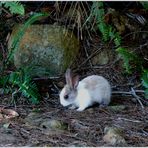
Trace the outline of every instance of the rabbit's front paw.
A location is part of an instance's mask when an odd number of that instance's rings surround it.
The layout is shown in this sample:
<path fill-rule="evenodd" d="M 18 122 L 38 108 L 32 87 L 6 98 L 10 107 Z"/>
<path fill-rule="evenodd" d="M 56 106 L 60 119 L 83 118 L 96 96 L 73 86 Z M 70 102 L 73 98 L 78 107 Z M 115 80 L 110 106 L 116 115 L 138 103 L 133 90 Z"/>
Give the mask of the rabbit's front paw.
<path fill-rule="evenodd" d="M 71 110 L 76 109 L 76 106 L 73 105 L 68 108 L 69 109 Z"/>
<path fill-rule="evenodd" d="M 76 110 L 78 111 L 82 111 L 86 108 L 81 108 L 81 107 Z"/>

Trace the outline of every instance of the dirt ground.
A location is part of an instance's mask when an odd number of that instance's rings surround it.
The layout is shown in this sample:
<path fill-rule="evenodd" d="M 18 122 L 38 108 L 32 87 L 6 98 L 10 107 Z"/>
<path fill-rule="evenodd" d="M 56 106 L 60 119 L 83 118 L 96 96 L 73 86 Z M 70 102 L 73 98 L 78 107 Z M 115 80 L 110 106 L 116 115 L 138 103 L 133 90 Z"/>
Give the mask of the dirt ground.
<path fill-rule="evenodd" d="M 74 147 L 78 146 L 82 147 L 87 146 L 131 146 L 141 147 L 148 146 L 148 99 L 144 98 L 144 89 L 141 84 L 140 74 L 136 70 L 130 75 L 126 75 L 123 66 L 123 61 L 118 58 L 114 45 L 111 42 L 104 45 L 99 34 L 95 35 L 92 31 L 91 36 L 93 40 L 89 41 L 85 34 L 88 31 L 84 31 L 84 42 L 81 42 L 82 49 L 72 68 L 76 73 L 80 74 L 81 78 L 82 78 L 88 75 L 95 74 L 101 75 L 108 79 L 111 84 L 113 91 L 117 91 L 118 93 L 112 95 L 112 100 L 108 107 L 102 108 L 96 105 L 87 109 L 82 112 L 65 108 L 61 106 L 56 91 L 55 96 L 46 97 L 41 101 L 39 105 L 33 105 L 26 103 L 24 98 L 19 98 L 15 104 L 11 102 L 13 96 L 0 93 L 0 147 L 13 146 L 53 146 L 60 147 L 65 146 Z M 132 51 L 137 52 L 145 61 L 144 67 L 146 67 L 148 56 L 147 44 L 147 29 L 142 30 L 143 26 L 136 26 L 132 18 L 128 23 L 125 20 L 125 26 L 134 26 L 134 30 L 127 29 L 122 37 L 123 41 L 123 47 L 127 47 Z M 6 38 L 8 34 L 12 29 L 10 21 L 14 22 L 15 19 L 17 23 L 23 22 L 25 18 L 19 17 L 10 17 L 4 13 L 1 17 L 3 22 L 8 24 L 1 31 L 0 35 L 2 39 L 1 49 L 6 48 Z M 112 51 L 109 55 L 107 65 L 93 65 L 93 57 L 98 57 L 99 53 L 107 50 Z M 33 2 L 28 4 L 26 16 L 29 16 L 34 10 L 39 11 L 42 5 L 46 8 L 44 3 L 34 5 Z M 11 109 L 19 114 L 17 117 L 9 119 L 7 114 L 1 112 L 4 109 Z M 55 20 L 56 9 L 49 5 L 48 7 L 53 9 L 53 19 L 46 19 L 44 23 L 52 21 L 52 23 L 59 22 L 59 19 Z M 119 129 L 120 132 L 107 132 L 105 131 L 109 128 L 114 128 Z M 63 76 L 61 77 L 60 81 L 64 82 Z M 46 83 L 41 80 L 40 85 Z M 51 89 L 55 89 L 52 84 Z M 131 92 L 131 88 L 133 88 L 134 92 Z M 55 83 L 60 89 L 59 84 Z M 42 20 L 39 24 L 43 24 Z M 143 30 L 146 34 L 142 34 Z M 51 83 L 49 81 L 48 87 Z M 136 31 L 139 34 L 135 34 Z M 4 58 L 6 53 L 4 52 Z"/>
<path fill-rule="evenodd" d="M 72 110 L 62 107 L 57 99 L 52 99 L 47 103 L 42 103 L 42 105 L 34 107 L 25 105 L 19 105 L 15 107 L 17 108 L 7 107 L 16 111 L 19 115 L 17 118 L 4 120 L 0 122 L 0 146 L 61 146 L 122 146 L 122 144 L 117 144 L 113 145 L 103 140 L 105 134 L 104 131 L 105 127 L 116 127 L 122 130 L 122 134 L 126 142 L 126 146 L 148 146 L 148 142 L 147 138 L 148 134 L 148 106 L 142 109 L 139 103 L 135 103 L 132 101 L 132 97 L 122 97 L 112 96 L 112 102 L 109 106 L 105 108 L 101 108 L 98 106 L 91 107 L 82 112 L 77 112 L 76 110 Z M 59 128 L 55 129 L 48 128 L 45 123 L 52 120 L 58 120 L 66 126 L 62 129 Z M 124 106 L 121 108 L 116 110 L 111 107 L 116 106 L 120 106 Z M 29 122 L 27 115 L 31 117 Z"/>

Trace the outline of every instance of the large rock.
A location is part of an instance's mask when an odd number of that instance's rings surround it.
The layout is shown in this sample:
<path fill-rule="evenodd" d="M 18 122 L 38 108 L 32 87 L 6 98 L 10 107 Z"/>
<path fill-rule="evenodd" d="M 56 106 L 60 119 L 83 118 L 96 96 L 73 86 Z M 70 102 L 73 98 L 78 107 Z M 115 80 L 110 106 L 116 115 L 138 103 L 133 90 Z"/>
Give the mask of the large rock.
<path fill-rule="evenodd" d="M 64 28 L 60 26 L 52 25 L 31 25 L 26 31 L 21 40 L 20 43 L 18 50 L 14 53 L 14 63 L 17 68 L 21 68 L 20 67 L 34 65 L 39 67 L 38 72 L 33 75 L 39 75 L 39 73 L 41 73 L 40 69 L 43 68 L 48 72 L 50 76 L 55 76 L 64 72 L 68 66 L 72 63 L 77 54 L 79 50 L 79 42 L 72 32 L 67 30 Z M 18 30 L 23 25 L 17 25 L 13 30 L 8 44 L 8 48 L 10 49 L 13 40 Z"/>

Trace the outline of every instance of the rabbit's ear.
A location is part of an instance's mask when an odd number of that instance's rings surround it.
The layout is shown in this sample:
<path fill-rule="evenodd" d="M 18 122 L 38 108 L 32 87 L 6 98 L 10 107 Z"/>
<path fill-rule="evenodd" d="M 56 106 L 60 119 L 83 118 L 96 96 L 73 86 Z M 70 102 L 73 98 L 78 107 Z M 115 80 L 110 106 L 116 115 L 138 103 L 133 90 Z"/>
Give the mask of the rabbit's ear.
<path fill-rule="evenodd" d="M 73 88 L 72 79 L 72 74 L 71 69 L 67 69 L 65 75 L 67 85 L 68 85 L 71 87 L 69 88 Z"/>
<path fill-rule="evenodd" d="M 78 75 L 74 77 L 73 76 L 72 83 L 73 89 L 76 89 L 79 83 L 79 76 Z"/>

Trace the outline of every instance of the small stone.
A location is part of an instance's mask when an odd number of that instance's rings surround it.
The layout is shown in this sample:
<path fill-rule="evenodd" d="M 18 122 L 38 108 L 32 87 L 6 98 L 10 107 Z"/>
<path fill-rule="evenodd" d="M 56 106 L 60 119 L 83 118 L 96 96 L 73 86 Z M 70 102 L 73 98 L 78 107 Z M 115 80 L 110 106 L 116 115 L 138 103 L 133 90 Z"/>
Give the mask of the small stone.
<path fill-rule="evenodd" d="M 85 125 L 86 124 L 78 120 L 74 119 L 71 121 L 71 123 L 74 128 L 75 129 L 79 130 L 78 129 L 84 130 L 88 130 L 89 128 L 89 126 Z"/>
<path fill-rule="evenodd" d="M 69 145 L 67 146 L 70 147 L 88 147 L 88 146 L 85 142 L 79 141 L 75 141 Z"/>
<path fill-rule="evenodd" d="M 90 113 L 94 113 L 94 111 L 95 113 L 94 108 L 89 108 L 86 110 Z"/>
<path fill-rule="evenodd" d="M 24 120 L 25 121 L 27 125 L 35 126 L 39 126 L 43 120 L 42 118 L 42 114 L 40 114 L 42 113 L 32 112 L 29 114 L 28 115 Z"/>
<path fill-rule="evenodd" d="M 51 120 L 44 121 L 40 126 L 43 128 L 45 128 L 49 130 L 51 129 L 52 130 L 67 130 L 68 128 L 68 124 L 58 120 L 50 119 Z"/>
<path fill-rule="evenodd" d="M 114 106 L 108 106 L 108 107 L 111 111 L 118 112 L 119 112 L 126 109 L 126 106 L 124 105 L 116 105 Z"/>
<path fill-rule="evenodd" d="M 109 144 L 111 144 L 113 146 L 126 146 L 127 144 L 123 136 L 122 130 L 118 128 L 114 127 L 105 127 L 104 131 L 105 135 L 103 138 L 103 140 Z"/>
<path fill-rule="evenodd" d="M 61 82 L 57 83 L 57 86 L 61 88 L 63 88 L 65 84 L 64 82 L 60 81 Z"/>

